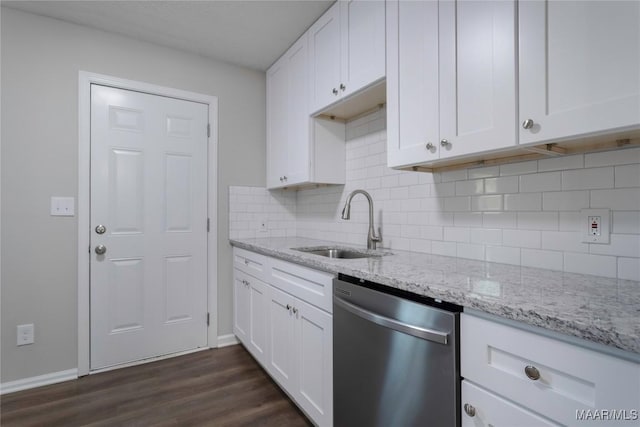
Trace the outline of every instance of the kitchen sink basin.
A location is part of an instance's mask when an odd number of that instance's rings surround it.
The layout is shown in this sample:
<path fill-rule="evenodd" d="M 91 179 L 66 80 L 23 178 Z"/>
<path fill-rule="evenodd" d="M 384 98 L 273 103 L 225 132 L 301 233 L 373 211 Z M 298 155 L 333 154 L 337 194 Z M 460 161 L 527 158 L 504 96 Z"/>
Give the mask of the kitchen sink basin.
<path fill-rule="evenodd" d="M 350 259 L 366 258 L 371 257 L 381 256 L 383 254 L 378 254 L 368 253 L 364 251 L 360 251 L 342 248 L 318 247 L 310 247 L 308 248 L 291 248 L 294 250 L 312 254 L 322 256 L 329 258 Z"/>

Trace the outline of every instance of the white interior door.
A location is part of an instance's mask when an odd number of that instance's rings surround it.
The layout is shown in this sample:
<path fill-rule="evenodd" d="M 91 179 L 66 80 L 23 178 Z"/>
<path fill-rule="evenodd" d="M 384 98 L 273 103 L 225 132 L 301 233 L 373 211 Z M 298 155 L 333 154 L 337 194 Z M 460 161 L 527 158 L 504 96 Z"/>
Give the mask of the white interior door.
<path fill-rule="evenodd" d="M 90 257 L 91 343 L 90 366 L 92 370 L 207 346 L 207 136 L 208 106 L 204 104 L 102 86 L 93 84 L 91 88 L 91 217 Z M 100 244 L 107 250 L 104 254 L 97 253 Z M 100 234 L 100 224 L 106 229 Z"/>

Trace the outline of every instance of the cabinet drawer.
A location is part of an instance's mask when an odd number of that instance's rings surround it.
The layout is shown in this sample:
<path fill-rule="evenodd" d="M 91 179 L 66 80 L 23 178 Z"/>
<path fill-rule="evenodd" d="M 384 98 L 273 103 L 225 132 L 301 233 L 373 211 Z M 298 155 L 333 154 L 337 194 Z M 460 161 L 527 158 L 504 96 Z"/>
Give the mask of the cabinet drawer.
<path fill-rule="evenodd" d="M 329 273 L 323 272 L 292 263 L 275 259 L 272 259 L 270 268 L 271 276 L 268 282 L 274 286 L 300 299 L 318 307 L 332 314 L 332 282 L 334 275 Z"/>
<path fill-rule="evenodd" d="M 640 365 L 595 351 L 510 326 L 469 315 L 464 313 L 461 317 L 461 374 L 465 378 L 557 422 L 569 425 L 575 424 L 577 410 L 593 410 L 614 409 L 631 411 L 640 407 Z"/>
<path fill-rule="evenodd" d="M 519 406 L 481 388 L 465 380 L 466 381 L 462 381 L 461 410 L 462 427 L 558 427 L 560 425 L 547 420 Z M 464 405 L 470 405 L 467 410 Z"/>
<path fill-rule="evenodd" d="M 238 269 L 246 273 L 263 280 L 268 276 L 267 257 L 253 252 L 238 248 L 234 248 L 233 253 L 233 266 Z"/>

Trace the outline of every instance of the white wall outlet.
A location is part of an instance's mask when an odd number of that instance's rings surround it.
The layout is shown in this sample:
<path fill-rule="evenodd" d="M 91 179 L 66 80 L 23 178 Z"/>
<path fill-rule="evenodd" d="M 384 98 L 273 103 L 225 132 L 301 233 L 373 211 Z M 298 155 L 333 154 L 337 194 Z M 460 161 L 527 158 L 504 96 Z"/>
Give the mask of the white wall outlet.
<path fill-rule="evenodd" d="M 582 241 L 587 243 L 606 244 L 610 243 L 610 209 L 581 209 L 581 228 L 583 237 Z"/>
<path fill-rule="evenodd" d="M 268 226 L 267 219 L 265 218 L 261 218 L 259 221 L 259 232 L 267 232 L 268 230 Z"/>
<path fill-rule="evenodd" d="M 75 201 L 74 197 L 51 197 L 51 209 L 50 216 L 75 216 Z"/>
<path fill-rule="evenodd" d="M 34 343 L 34 325 L 32 324 L 17 325 L 17 346 L 32 344 Z"/>

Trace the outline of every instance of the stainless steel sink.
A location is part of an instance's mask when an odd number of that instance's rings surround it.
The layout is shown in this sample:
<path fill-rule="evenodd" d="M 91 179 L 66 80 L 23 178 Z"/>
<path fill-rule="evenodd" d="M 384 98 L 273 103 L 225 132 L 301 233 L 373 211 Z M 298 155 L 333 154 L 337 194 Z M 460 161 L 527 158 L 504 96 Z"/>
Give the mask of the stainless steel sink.
<path fill-rule="evenodd" d="M 312 247 L 306 248 L 291 248 L 294 250 L 330 258 L 349 259 L 354 259 L 380 256 L 383 254 L 377 254 L 369 253 L 364 251 L 360 251 L 342 248 L 318 247 Z"/>

